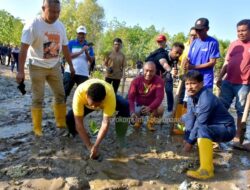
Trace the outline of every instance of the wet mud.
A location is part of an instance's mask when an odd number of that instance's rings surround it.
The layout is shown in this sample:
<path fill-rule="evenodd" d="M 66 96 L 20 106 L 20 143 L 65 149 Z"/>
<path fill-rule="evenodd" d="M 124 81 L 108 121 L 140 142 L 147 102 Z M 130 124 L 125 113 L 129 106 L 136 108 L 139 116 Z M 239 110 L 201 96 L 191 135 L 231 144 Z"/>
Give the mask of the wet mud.
<path fill-rule="evenodd" d="M 89 159 L 88 152 L 78 136 L 74 138 L 70 138 L 62 134 L 60 130 L 56 129 L 53 113 L 51 108 L 52 100 L 52 95 L 48 87 L 46 87 L 43 115 L 43 137 L 38 138 L 33 135 L 32 130 L 30 113 L 31 97 L 29 80 L 25 80 L 27 94 L 22 96 L 16 87 L 15 78 L 15 74 L 11 73 L 9 68 L 4 66 L 0 66 L 0 189 L 7 190 L 83 190 L 91 189 L 96 190 L 124 190 L 128 189 L 135 190 L 155 189 L 156 190 L 179 189 L 183 190 L 190 189 L 224 189 L 241 190 L 250 189 L 250 152 L 235 149 L 228 143 L 217 146 L 214 151 L 215 178 L 205 181 L 197 181 L 186 177 L 185 172 L 189 169 L 197 168 L 199 164 L 197 148 L 196 146 L 191 153 L 185 155 L 182 151 L 182 137 L 169 135 L 169 125 L 157 125 L 155 132 L 148 131 L 145 127 L 136 130 L 129 126 L 126 134 L 125 141 L 118 138 L 115 131 L 115 124 L 111 123 L 109 131 L 106 137 L 100 146 L 101 160 L 93 160 Z M 96 135 L 91 134 L 88 125 L 92 119 L 99 125 L 101 122 L 101 113 L 97 112 L 92 112 L 85 120 L 92 141 L 96 140 Z M 250 141 L 250 128 L 248 124 L 246 142 Z M 67 104 L 69 109 L 71 104 L 70 100 Z"/>

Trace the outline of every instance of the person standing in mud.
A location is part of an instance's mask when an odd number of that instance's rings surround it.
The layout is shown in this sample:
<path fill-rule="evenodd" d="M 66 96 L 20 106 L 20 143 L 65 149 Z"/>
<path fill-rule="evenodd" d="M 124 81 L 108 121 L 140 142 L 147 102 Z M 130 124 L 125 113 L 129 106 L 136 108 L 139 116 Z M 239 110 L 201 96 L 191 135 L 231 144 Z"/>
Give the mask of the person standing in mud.
<path fill-rule="evenodd" d="M 124 77 L 124 71 L 126 64 L 126 60 L 125 56 L 122 52 L 121 50 L 122 48 L 122 40 L 119 38 L 115 38 L 113 41 L 113 50 L 109 53 L 107 57 L 105 57 L 104 64 L 106 66 L 106 70 L 105 81 L 109 83 L 113 86 L 115 93 L 117 93 L 120 83 L 122 77 Z"/>
<path fill-rule="evenodd" d="M 150 116 L 147 122 L 147 128 L 151 131 L 155 130 L 154 126 L 156 119 L 162 116 L 165 108 L 161 104 L 164 97 L 164 82 L 161 77 L 156 75 L 156 67 L 153 61 L 149 61 L 144 64 L 143 69 L 143 75 L 136 78 L 131 82 L 130 88 L 128 93 L 128 97 L 130 109 L 131 117 L 135 121 L 134 128 L 140 128 L 142 124 L 142 120 L 141 116 L 149 115 Z"/>
<path fill-rule="evenodd" d="M 111 118 L 114 114 L 116 109 L 119 113 L 115 117 L 120 117 L 127 118 L 127 120 L 130 115 L 129 110 L 129 106 L 127 101 L 121 97 L 123 96 L 115 95 L 112 85 L 107 82 L 103 80 L 97 79 L 89 79 L 78 86 L 75 92 L 72 105 L 73 109 L 68 112 L 66 122 L 67 120 L 67 126 L 71 135 L 75 136 L 77 132 L 81 139 L 87 148 L 90 152 L 90 158 L 95 159 L 99 156 L 99 151 L 98 153 L 99 146 L 101 142 L 105 136 L 109 128 Z M 85 115 L 95 110 L 103 110 L 103 118 L 101 127 L 98 133 L 97 138 L 94 144 L 92 144 L 86 130 L 84 126 L 83 119 Z"/>
<path fill-rule="evenodd" d="M 25 79 L 24 67 L 28 50 L 30 55 L 29 64 L 29 70 L 32 87 L 32 102 L 31 113 L 33 126 L 33 130 L 36 136 L 42 136 L 42 109 L 45 86 L 45 82 L 46 80 L 53 92 L 54 96 L 54 103 L 53 108 L 56 121 L 56 126 L 59 128 L 66 128 L 66 111 L 65 96 L 59 60 L 60 51 L 62 51 L 69 65 L 72 76 L 74 75 L 74 70 L 68 48 L 68 42 L 65 29 L 62 23 L 58 19 L 61 9 L 59 0 L 43 0 L 42 15 L 34 19 L 31 23 L 27 23 L 22 32 L 21 45 L 19 56 L 19 70 L 16 76 L 17 83 L 22 83 Z"/>
<path fill-rule="evenodd" d="M 148 56 L 145 60 L 146 61 L 153 61 L 156 65 L 156 74 L 164 79 L 165 83 L 165 90 L 167 101 L 167 108 L 164 115 L 165 117 L 169 117 L 172 116 L 173 107 L 174 103 L 173 90 L 173 79 L 172 72 L 175 77 L 178 73 L 177 64 L 182 53 L 184 49 L 184 45 L 182 43 L 176 42 L 174 43 L 172 48 L 170 49 L 167 45 L 167 39 L 165 35 L 159 34 L 156 40 L 159 48 L 157 49 Z"/>
<path fill-rule="evenodd" d="M 88 43 L 86 39 L 87 31 L 86 27 L 84 26 L 79 26 L 76 31 L 77 33 L 77 39 L 76 39 L 69 41 L 69 49 L 71 53 L 71 57 L 75 71 L 75 73 L 74 77 L 71 77 L 71 74 L 68 65 L 66 65 L 65 69 L 63 82 L 64 84 L 65 94 L 67 100 L 68 95 L 69 96 L 72 89 L 75 84 L 77 84 L 77 86 L 85 81 L 89 79 L 89 64 L 93 62 L 94 56 L 94 52 L 92 47 L 88 45 Z"/>
<path fill-rule="evenodd" d="M 185 125 L 185 133 L 184 137 L 185 141 L 184 147 L 184 151 L 188 152 L 192 149 L 193 145 L 197 142 L 199 151 L 200 162 L 200 166 L 198 170 L 194 171 L 190 170 L 187 171 L 187 176 L 192 178 L 205 180 L 214 177 L 213 154 L 213 147 L 212 142 L 227 142 L 233 139 L 236 133 L 236 129 L 233 117 L 230 114 L 221 101 L 208 89 L 204 87 L 203 80 L 203 75 L 198 71 L 189 71 L 184 77 L 186 89 L 188 96 L 187 108 L 187 112 L 181 119 Z"/>
<path fill-rule="evenodd" d="M 244 131 L 246 127 L 241 121 L 243 115 L 244 107 L 246 103 L 247 96 L 250 90 L 250 19 L 244 19 L 237 23 L 237 31 L 238 39 L 230 44 L 225 60 L 225 61 L 216 84 L 221 90 L 220 97 L 226 108 L 229 109 L 232 103 L 234 98 L 236 98 L 235 107 L 237 111 L 237 131 L 236 136 L 234 140 L 237 143 L 244 140 Z"/>
<path fill-rule="evenodd" d="M 214 67 L 218 58 L 220 58 L 219 45 L 218 41 L 214 38 L 208 35 L 209 27 L 209 20 L 206 18 L 199 18 L 195 23 L 194 27 L 196 31 L 198 38 L 195 39 L 190 46 L 190 48 L 187 61 L 185 61 L 184 69 L 187 70 L 196 70 L 203 74 L 204 76 L 204 86 L 210 90 L 212 93 L 213 89 L 214 71 Z"/>
<path fill-rule="evenodd" d="M 11 65 L 11 71 L 14 72 L 14 68 L 16 64 L 16 69 L 18 73 L 19 62 L 18 64 L 18 59 L 19 53 L 20 51 L 18 46 L 17 45 L 12 49 L 11 54 L 12 58 Z"/>

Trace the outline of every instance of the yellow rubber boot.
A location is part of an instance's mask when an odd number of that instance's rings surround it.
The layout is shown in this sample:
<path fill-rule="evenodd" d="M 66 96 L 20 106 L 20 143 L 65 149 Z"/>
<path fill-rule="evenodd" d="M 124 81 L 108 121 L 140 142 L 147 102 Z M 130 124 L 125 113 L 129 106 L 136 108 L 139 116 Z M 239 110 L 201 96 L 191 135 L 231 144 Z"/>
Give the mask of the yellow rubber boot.
<path fill-rule="evenodd" d="M 200 166 L 198 170 L 194 171 L 191 170 L 187 171 L 187 176 L 192 178 L 204 180 L 207 179 L 214 177 L 214 173 L 213 158 L 213 147 L 212 142 L 210 139 L 204 138 L 198 138 L 198 143 L 200 162 Z"/>
<path fill-rule="evenodd" d="M 153 127 L 156 122 L 156 117 L 155 117 L 152 115 L 150 115 L 148 120 L 147 123 L 147 127 L 150 131 L 154 131 L 157 130 Z"/>
<path fill-rule="evenodd" d="M 135 122 L 134 127 L 138 129 L 142 126 L 142 119 L 140 118 L 139 117 L 138 121 Z"/>
<path fill-rule="evenodd" d="M 59 128 L 66 128 L 66 104 L 54 104 L 53 106 L 54 114 L 56 122 L 56 126 Z"/>
<path fill-rule="evenodd" d="M 42 124 L 41 126 L 42 122 L 42 108 L 31 108 L 32 121 L 33 125 L 33 132 L 34 132 L 36 136 L 42 136 Z"/>

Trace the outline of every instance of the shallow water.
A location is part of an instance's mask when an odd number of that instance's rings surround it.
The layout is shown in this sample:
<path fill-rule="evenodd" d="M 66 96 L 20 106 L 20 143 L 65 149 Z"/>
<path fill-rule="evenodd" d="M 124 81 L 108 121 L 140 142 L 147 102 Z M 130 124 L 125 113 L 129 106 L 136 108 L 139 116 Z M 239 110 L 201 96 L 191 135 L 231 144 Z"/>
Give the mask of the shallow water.
<path fill-rule="evenodd" d="M 12 125 L 1 127 L 0 128 L 0 139 L 11 138 L 9 137 L 14 137 L 18 136 L 22 134 L 30 133 L 32 130 L 31 124 L 27 123 L 17 123 L 19 124 Z"/>

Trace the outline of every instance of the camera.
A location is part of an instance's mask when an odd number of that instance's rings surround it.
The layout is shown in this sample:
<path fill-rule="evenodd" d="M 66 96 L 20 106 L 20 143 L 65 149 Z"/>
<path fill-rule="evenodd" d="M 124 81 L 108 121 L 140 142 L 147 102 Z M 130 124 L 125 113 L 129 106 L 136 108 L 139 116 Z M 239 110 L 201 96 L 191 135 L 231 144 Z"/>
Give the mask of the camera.
<path fill-rule="evenodd" d="M 113 72 L 113 68 L 112 67 L 108 67 L 107 70 L 108 74 L 112 74 Z"/>
<path fill-rule="evenodd" d="M 19 84 L 17 87 L 22 94 L 23 95 L 27 94 L 26 93 L 24 81 L 23 81 L 20 83 Z"/>

